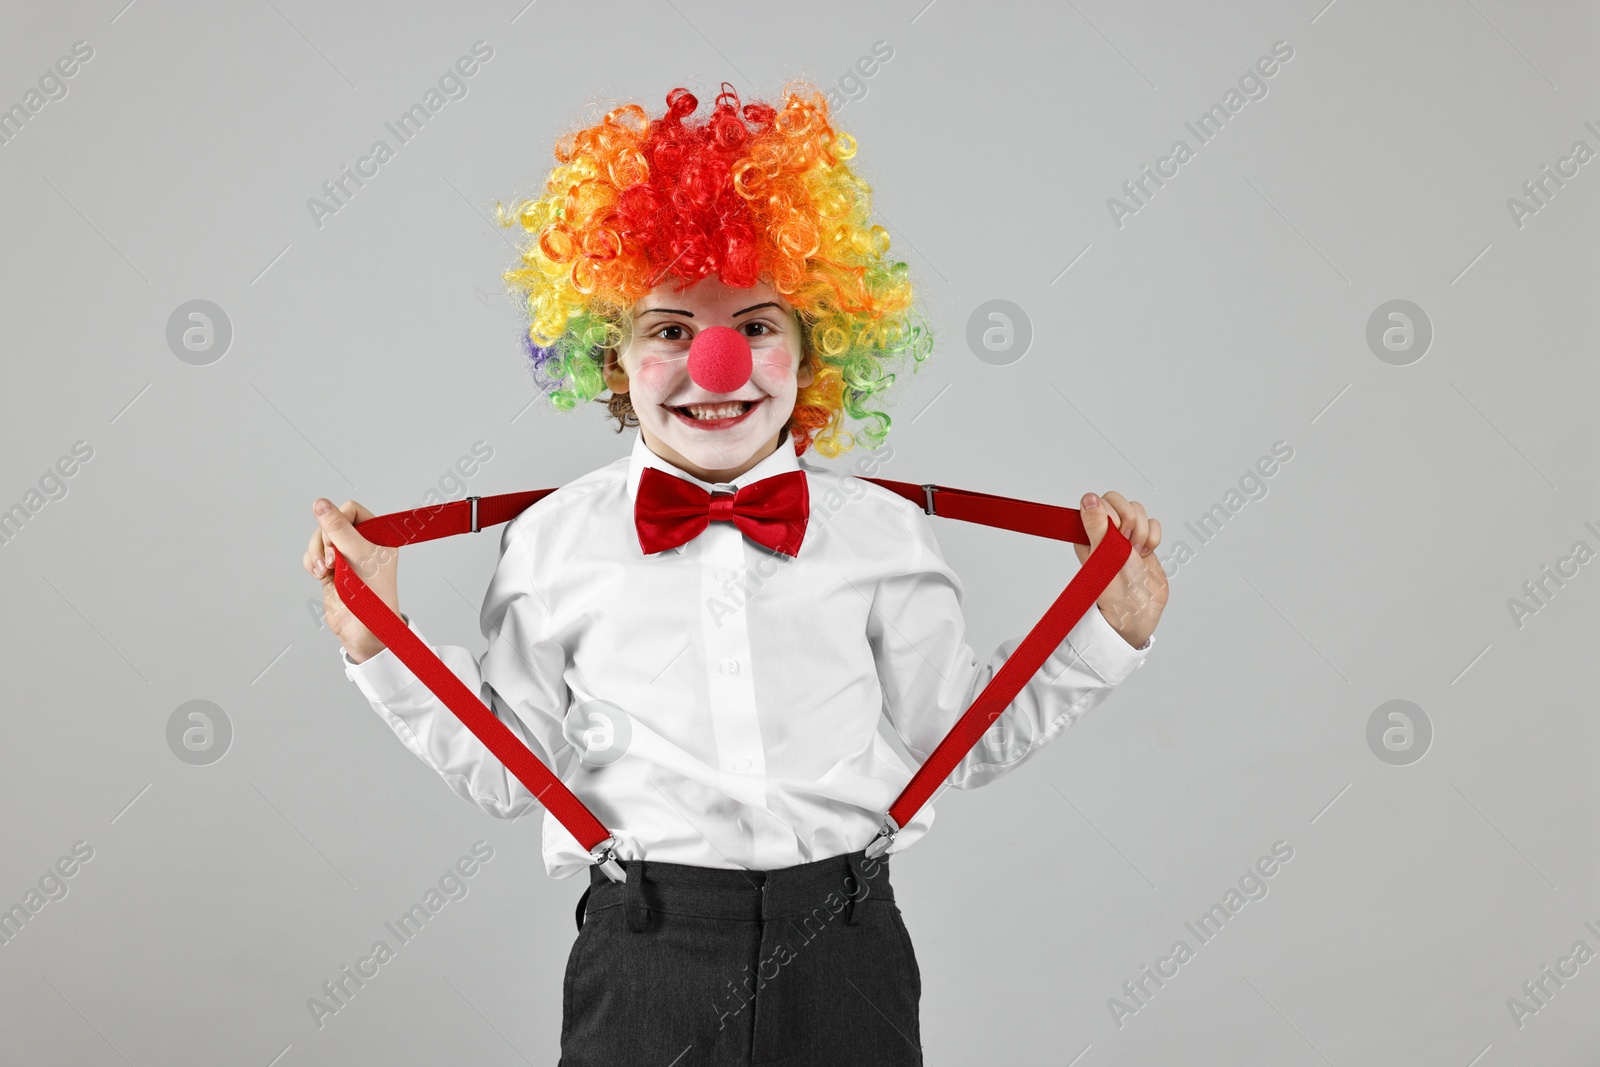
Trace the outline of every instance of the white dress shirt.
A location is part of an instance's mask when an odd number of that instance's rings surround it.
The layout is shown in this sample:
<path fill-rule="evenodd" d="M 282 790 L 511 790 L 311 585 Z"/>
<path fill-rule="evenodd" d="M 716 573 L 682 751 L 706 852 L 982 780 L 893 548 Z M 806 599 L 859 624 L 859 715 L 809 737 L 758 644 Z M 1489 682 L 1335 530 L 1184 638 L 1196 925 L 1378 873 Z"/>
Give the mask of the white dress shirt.
<path fill-rule="evenodd" d="M 632 502 L 645 465 L 714 489 L 654 454 L 636 431 L 631 454 L 557 488 L 507 524 L 479 621 L 488 646 L 480 660 L 462 646 L 433 646 L 408 617 L 410 628 L 588 806 L 616 839 L 618 857 L 759 870 L 801 864 L 866 847 L 905 784 L 1022 640 L 1005 641 L 983 665 L 965 641 L 961 580 L 947 565 L 934 535 L 933 516 L 904 498 L 858 477 L 809 464 L 785 442 L 730 487 L 798 469 L 806 472 L 811 512 L 797 557 L 769 551 L 723 520 L 677 548 L 645 556 L 636 535 Z M 968 788 L 990 783 L 1025 762 L 1143 664 L 1154 638 L 1136 650 L 1092 607 L 941 787 Z M 498 817 L 513 818 L 537 805 L 533 796 L 388 648 L 358 665 L 341 651 L 347 674 L 401 740 L 460 796 Z M 542 854 L 551 877 L 566 878 L 592 865 L 588 851 L 546 810 Z M 914 844 L 934 821 L 932 799 L 896 837 L 891 854 Z"/>

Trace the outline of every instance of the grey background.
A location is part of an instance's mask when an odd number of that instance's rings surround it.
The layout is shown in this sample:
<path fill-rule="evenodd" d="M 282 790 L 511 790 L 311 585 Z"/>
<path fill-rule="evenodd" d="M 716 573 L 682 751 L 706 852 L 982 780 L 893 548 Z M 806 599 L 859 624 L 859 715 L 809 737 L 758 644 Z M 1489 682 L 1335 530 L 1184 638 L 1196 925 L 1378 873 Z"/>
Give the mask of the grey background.
<path fill-rule="evenodd" d="M 557 131 L 630 99 L 657 113 L 672 86 L 773 99 L 790 76 L 854 90 L 837 117 L 941 338 L 936 356 L 895 397 L 890 476 L 1062 503 L 1116 488 L 1164 522 L 1163 560 L 1189 542 L 1149 663 L 1100 709 L 995 787 L 941 795 L 934 832 L 893 864 L 921 967 L 928 1064 L 1593 1064 L 1600 1041 L 1600 962 L 1590 962 L 1519 1028 L 1505 1002 L 1600 924 L 1593 654 L 1600 563 L 1589 563 L 1519 627 L 1507 603 L 1580 540 L 1600 548 L 1593 422 L 1598 161 L 1518 228 L 1505 202 L 1600 123 L 1592 5 L 1481 0 L 1206 4 L 708 3 L 231 4 L 6 5 L 0 104 L 9 107 L 78 39 L 95 55 L 1 152 L 5 346 L 0 507 L 11 508 L 78 439 L 95 454 L 0 552 L 5 741 L 0 788 L 0 903 L 10 906 L 79 839 L 95 854 L 0 956 L 0 1056 L 7 1064 L 553 1064 L 578 882 L 545 877 L 535 819 L 501 823 L 453 797 L 366 706 L 307 602 L 318 588 L 300 567 L 315 495 L 358 499 L 380 513 L 415 506 L 480 439 L 495 455 L 454 497 L 559 485 L 625 452 L 599 409 L 557 418 L 534 393 L 498 277 L 512 253 L 488 213 L 543 178 Z M 966 584 L 970 639 L 981 655 L 1028 628 L 1076 567 L 1065 546 L 945 521 L 938 534 Z M 407 550 L 402 601 L 436 640 L 482 649 L 476 618 L 498 541 L 482 536 Z M 469 887 L 320 1030 L 305 1005 L 481 838 L 496 850 Z M 481 38 L 494 57 L 335 217 L 316 227 L 305 204 Z M 1295 56 L 1120 229 L 1105 205 L 1280 39 Z M 1280 839 L 1295 856 L 1120 1029 L 1106 1005 Z M 235 334 L 224 359 L 193 367 L 167 347 L 168 316 L 195 298 L 223 307 Z M 1435 336 L 1421 361 L 1393 367 L 1366 345 L 1367 318 L 1393 298 L 1424 308 Z M 1435 733 L 1424 759 L 1395 767 L 1367 747 L 1368 717 L 1395 698 L 1421 706 Z M 167 721 L 191 699 L 221 706 L 234 733 L 221 761 L 193 767 L 168 749 Z M 995 298 L 1022 306 L 1034 333 L 1025 357 L 999 366 L 966 347 L 968 317 Z M 1295 454 L 1207 545 L 1185 530 L 1281 439 Z M 869 80 L 847 76 L 880 39 L 894 54 Z"/>

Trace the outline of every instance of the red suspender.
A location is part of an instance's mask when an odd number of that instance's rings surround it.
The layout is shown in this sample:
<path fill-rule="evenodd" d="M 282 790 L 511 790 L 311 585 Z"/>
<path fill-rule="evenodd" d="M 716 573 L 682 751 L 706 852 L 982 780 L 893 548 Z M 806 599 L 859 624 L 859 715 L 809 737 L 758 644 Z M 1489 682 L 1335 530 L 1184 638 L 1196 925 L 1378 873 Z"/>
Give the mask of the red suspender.
<path fill-rule="evenodd" d="M 873 858 L 885 852 L 897 835 L 973 747 L 1110 584 L 1131 553 L 1131 544 L 1113 524 L 1108 526 L 1101 543 L 904 788 L 890 808 L 876 837 L 866 847 L 866 855 Z M 927 513 L 1042 537 L 1088 545 L 1079 510 L 929 484 L 922 485 L 878 478 L 864 478 L 923 506 Z"/>
<path fill-rule="evenodd" d="M 357 575 L 349 562 L 335 548 L 335 583 L 343 603 L 461 720 L 528 790 L 556 816 L 614 881 L 625 881 L 625 871 L 614 861 L 614 840 L 595 816 L 408 627 Z M 356 525 L 359 532 L 373 544 L 395 547 L 478 530 L 510 520 L 554 488 L 485 498 L 469 497 L 460 501 L 374 517 Z"/>
<path fill-rule="evenodd" d="M 615 840 L 585 805 L 459 679 L 364 582 L 336 548 L 334 578 L 342 602 L 414 673 L 572 834 L 613 882 L 625 881 L 625 872 L 615 859 Z M 1131 553 L 1131 544 L 1113 525 L 1076 575 L 923 764 L 891 806 L 878 833 L 865 848 L 868 857 L 880 856 L 1006 708 L 1113 580 Z M 927 513 L 1087 546 L 1089 542 L 1078 510 L 936 485 L 863 477 L 923 507 Z M 374 544 L 393 548 L 482 529 L 510 521 L 554 488 L 463 500 L 378 516 L 356 525 L 361 535 Z"/>

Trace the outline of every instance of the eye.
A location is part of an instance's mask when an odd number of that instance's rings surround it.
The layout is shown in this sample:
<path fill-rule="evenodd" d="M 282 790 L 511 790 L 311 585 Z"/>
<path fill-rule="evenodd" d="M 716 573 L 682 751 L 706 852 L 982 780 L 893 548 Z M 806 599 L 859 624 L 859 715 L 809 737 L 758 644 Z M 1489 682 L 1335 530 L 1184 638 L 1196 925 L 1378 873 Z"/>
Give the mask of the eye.
<path fill-rule="evenodd" d="M 654 338 L 660 338 L 665 340 L 674 341 L 686 339 L 682 335 L 684 329 L 681 325 L 675 324 L 667 324 L 651 332 L 650 336 Z M 662 332 L 669 330 L 674 330 L 679 331 L 680 336 L 662 337 Z"/>
<path fill-rule="evenodd" d="M 744 324 L 745 328 L 754 327 L 759 327 L 762 332 L 755 334 L 747 334 L 747 336 L 753 336 L 757 337 L 770 335 L 774 332 L 773 328 L 766 322 L 758 321 L 752 321 Z"/>

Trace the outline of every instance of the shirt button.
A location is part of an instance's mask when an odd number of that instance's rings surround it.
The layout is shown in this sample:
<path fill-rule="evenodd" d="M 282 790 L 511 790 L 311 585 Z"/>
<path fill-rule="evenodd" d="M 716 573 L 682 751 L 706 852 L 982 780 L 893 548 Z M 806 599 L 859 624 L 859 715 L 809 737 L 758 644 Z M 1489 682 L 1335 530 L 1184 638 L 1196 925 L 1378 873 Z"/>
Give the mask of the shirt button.
<path fill-rule="evenodd" d="M 724 674 L 731 675 L 738 673 L 739 665 L 737 659 L 730 658 L 724 660 L 721 665 L 721 669 Z"/>
<path fill-rule="evenodd" d="M 752 766 L 752 761 L 747 757 L 741 757 L 736 762 L 735 766 L 740 771 L 746 771 Z"/>
<path fill-rule="evenodd" d="M 718 580 L 725 581 L 732 580 L 735 576 L 735 572 L 731 569 L 726 567 L 722 567 L 715 570 L 715 575 Z"/>

